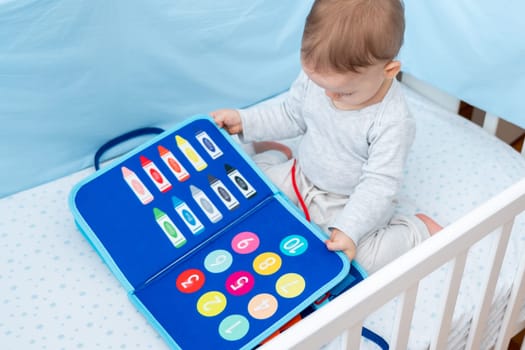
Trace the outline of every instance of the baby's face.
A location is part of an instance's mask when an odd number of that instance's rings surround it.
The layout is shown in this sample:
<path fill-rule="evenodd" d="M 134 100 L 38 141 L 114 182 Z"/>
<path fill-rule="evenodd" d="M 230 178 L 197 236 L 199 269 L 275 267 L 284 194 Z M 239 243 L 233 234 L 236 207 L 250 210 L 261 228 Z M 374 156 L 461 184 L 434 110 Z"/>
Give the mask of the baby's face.
<path fill-rule="evenodd" d="M 390 81 L 385 74 L 385 63 L 379 63 L 363 68 L 357 73 L 352 72 L 344 73 L 327 72 L 319 73 L 309 69 L 307 65 L 303 64 L 303 69 L 312 81 L 324 90 L 326 95 L 331 99 L 333 103 L 338 109 L 351 110 L 357 110 L 380 102 L 386 94 L 390 85 Z"/>

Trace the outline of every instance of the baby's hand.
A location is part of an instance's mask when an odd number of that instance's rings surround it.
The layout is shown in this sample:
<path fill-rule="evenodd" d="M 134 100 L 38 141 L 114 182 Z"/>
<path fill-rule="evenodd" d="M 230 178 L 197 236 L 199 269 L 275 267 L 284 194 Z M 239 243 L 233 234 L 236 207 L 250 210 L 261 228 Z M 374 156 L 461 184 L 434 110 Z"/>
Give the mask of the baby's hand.
<path fill-rule="evenodd" d="M 331 229 L 331 235 L 329 239 L 325 241 L 327 248 L 332 251 L 342 251 L 348 258 L 351 262 L 353 260 L 356 254 L 356 246 L 353 240 L 349 237 L 343 232 L 335 228 Z"/>
<path fill-rule="evenodd" d="M 210 114 L 213 118 L 215 122 L 220 128 L 224 128 L 228 133 L 233 134 L 237 134 L 242 132 L 242 123 L 240 115 L 238 111 L 233 109 L 222 109 L 211 112 Z"/>

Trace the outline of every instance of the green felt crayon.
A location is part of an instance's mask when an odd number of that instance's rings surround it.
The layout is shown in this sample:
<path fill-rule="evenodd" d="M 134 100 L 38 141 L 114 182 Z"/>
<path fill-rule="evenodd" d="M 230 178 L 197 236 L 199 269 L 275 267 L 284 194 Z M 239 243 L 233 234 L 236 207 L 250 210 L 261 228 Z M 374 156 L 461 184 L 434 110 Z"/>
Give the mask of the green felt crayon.
<path fill-rule="evenodd" d="M 175 225 L 166 213 L 157 208 L 153 208 L 153 211 L 155 219 L 158 224 L 174 246 L 178 248 L 184 245 L 187 241 L 183 234 L 179 231 Z"/>

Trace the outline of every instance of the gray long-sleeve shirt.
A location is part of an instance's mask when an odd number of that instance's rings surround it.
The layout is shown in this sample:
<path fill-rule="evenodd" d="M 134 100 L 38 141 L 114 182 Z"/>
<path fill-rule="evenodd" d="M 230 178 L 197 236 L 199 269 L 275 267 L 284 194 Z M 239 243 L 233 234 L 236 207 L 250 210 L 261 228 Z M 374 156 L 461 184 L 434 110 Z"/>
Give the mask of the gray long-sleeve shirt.
<path fill-rule="evenodd" d="M 302 135 L 297 151 L 296 156 L 304 175 L 321 190 L 350 196 L 344 208 L 329 226 L 340 229 L 353 239 L 356 244 L 363 235 L 387 224 L 393 215 L 395 198 L 399 190 L 403 175 L 407 155 L 415 135 L 415 122 L 410 114 L 399 84 L 395 79 L 382 102 L 354 111 L 338 110 L 325 94 L 323 89 L 310 80 L 305 73 L 301 72 L 282 103 L 268 106 L 256 106 L 240 111 L 243 125 L 243 139 L 247 141 L 278 140 Z"/>

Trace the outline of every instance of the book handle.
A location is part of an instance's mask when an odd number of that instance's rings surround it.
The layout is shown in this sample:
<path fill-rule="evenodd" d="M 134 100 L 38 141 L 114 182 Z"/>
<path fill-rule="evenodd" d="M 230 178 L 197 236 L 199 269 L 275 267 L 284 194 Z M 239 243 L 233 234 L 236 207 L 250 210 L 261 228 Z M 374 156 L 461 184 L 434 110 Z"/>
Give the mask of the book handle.
<path fill-rule="evenodd" d="M 130 131 L 114 138 L 108 141 L 99 148 L 96 152 L 94 158 L 94 166 L 97 171 L 100 167 L 100 160 L 102 156 L 105 152 L 119 144 L 134 138 L 137 137 L 150 134 L 159 134 L 165 131 L 164 129 L 155 127 L 145 127 Z"/>

